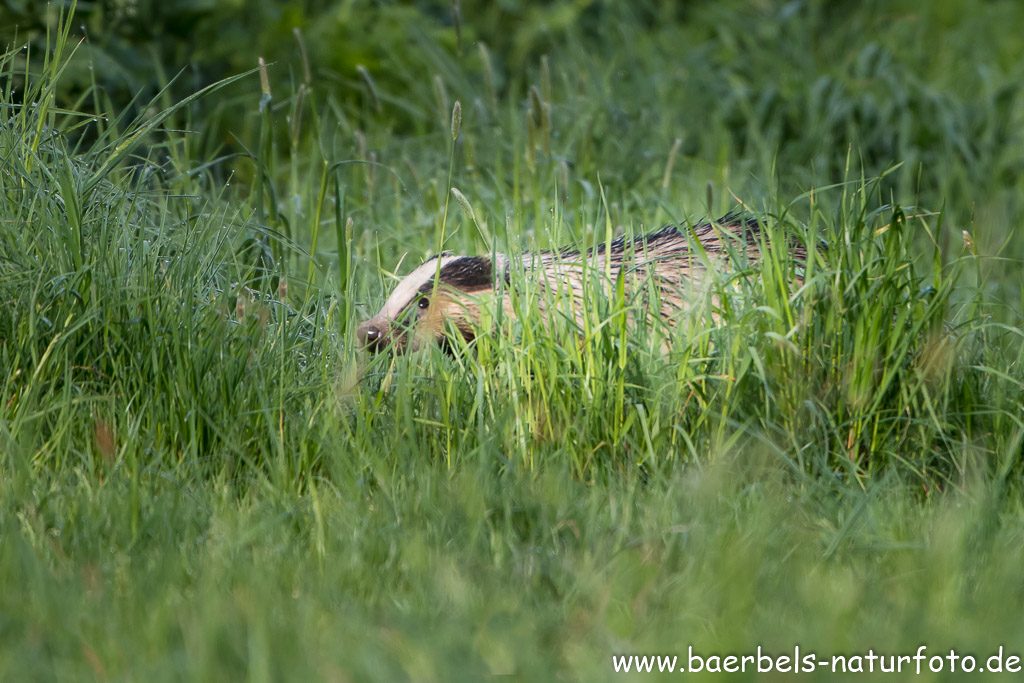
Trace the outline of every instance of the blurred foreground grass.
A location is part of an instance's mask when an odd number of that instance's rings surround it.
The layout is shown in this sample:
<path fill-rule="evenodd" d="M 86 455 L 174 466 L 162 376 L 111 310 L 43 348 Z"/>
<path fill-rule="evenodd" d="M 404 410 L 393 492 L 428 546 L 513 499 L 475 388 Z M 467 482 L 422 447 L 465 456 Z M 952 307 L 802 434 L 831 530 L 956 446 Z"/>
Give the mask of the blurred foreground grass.
<path fill-rule="evenodd" d="M 232 487 L 214 484 L 187 493 L 164 479 L 65 482 L 31 496 L 5 484 L 3 557 L 4 597 L 2 673 L 5 679 L 296 680 L 475 680 L 512 672 L 518 680 L 609 680 L 612 654 L 703 653 L 791 652 L 793 645 L 821 654 L 912 653 L 924 642 L 932 655 L 954 649 L 986 657 L 1001 644 L 1019 654 L 1022 545 L 1019 501 L 982 484 L 927 504 L 882 481 L 866 492 L 797 490 L 768 458 L 751 458 L 749 453 L 647 486 L 619 479 L 602 486 L 583 486 L 554 464 L 532 474 L 502 477 L 491 467 L 467 463 L 449 472 L 410 464 L 377 479 L 372 492 L 351 481 L 316 487 L 300 498 L 259 492 L 241 499 Z"/>

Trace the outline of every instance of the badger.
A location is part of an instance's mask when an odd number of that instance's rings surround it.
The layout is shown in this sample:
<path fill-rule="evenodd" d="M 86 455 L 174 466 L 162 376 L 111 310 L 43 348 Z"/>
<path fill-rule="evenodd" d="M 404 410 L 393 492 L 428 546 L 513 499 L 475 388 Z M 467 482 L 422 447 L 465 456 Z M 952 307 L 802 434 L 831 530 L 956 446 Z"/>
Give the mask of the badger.
<path fill-rule="evenodd" d="M 519 277 L 531 278 L 539 289 L 536 306 L 545 321 L 551 315 L 552 301 L 567 302 L 571 316 L 581 328 L 587 300 L 585 281 L 598 277 L 609 294 L 621 277 L 625 293 L 632 297 L 653 286 L 657 305 L 647 307 L 647 317 L 658 315 L 668 323 L 677 318 L 711 282 L 710 271 L 722 272 L 758 263 L 767 244 L 755 219 L 731 213 L 716 221 L 706 221 L 690 226 L 669 225 L 655 232 L 634 238 L 621 237 L 583 252 L 569 247 L 549 251 L 527 252 L 516 258 L 500 253 L 489 256 L 458 256 L 447 250 L 427 260 L 399 282 L 379 312 L 356 329 L 360 345 L 374 354 L 385 350 L 397 355 L 435 344 L 452 353 L 458 347 L 448 335 L 456 333 L 467 342 L 473 341 L 480 327 L 483 307 L 489 307 L 492 321 L 498 309 L 510 319 L 515 318 L 510 293 Z M 795 261 L 802 262 L 807 254 L 802 245 L 792 241 L 786 245 Z"/>

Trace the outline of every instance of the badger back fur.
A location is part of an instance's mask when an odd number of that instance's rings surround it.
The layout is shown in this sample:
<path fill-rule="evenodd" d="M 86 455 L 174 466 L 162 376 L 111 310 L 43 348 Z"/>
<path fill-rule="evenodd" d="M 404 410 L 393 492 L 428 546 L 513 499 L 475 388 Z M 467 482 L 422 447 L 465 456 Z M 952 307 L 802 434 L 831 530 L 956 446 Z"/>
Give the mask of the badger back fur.
<path fill-rule="evenodd" d="M 517 259 L 519 268 L 507 255 L 483 256 L 458 256 L 446 251 L 420 265 L 397 285 L 378 314 L 358 327 L 357 334 L 362 345 L 373 352 L 387 350 L 396 353 L 416 350 L 433 343 L 452 349 L 449 331 L 453 329 L 467 341 L 472 341 L 480 323 L 482 307 L 501 308 L 508 317 L 514 317 L 508 288 L 518 276 L 533 278 L 542 293 L 536 302 L 542 316 L 547 319 L 546 303 L 553 301 L 564 307 L 566 300 L 577 323 L 583 324 L 585 280 L 599 273 L 608 290 L 621 274 L 627 295 L 635 294 L 650 283 L 657 288 L 660 317 L 670 320 L 688 307 L 696 290 L 709 283 L 708 269 L 724 271 L 732 265 L 740 267 L 760 260 L 763 240 L 756 220 L 729 215 L 719 220 L 682 228 L 670 225 L 648 235 L 632 238 L 621 237 L 583 253 L 569 248 L 551 251 L 527 252 Z M 793 258 L 802 262 L 806 254 L 801 245 L 789 244 Z"/>

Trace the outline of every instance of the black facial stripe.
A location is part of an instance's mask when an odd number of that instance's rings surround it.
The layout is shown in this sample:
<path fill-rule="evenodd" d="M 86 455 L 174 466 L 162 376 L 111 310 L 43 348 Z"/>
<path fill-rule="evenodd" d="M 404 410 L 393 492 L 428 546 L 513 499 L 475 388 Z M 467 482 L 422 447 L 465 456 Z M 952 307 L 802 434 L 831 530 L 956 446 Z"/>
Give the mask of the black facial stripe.
<path fill-rule="evenodd" d="M 490 258 L 484 257 L 462 257 L 445 264 L 440 270 L 440 282 L 444 285 L 458 290 L 469 291 L 493 288 L 493 266 Z M 422 294 L 427 294 L 432 292 L 434 288 L 434 281 L 432 279 L 421 285 L 418 291 Z"/>
<path fill-rule="evenodd" d="M 441 270 L 440 278 L 442 283 L 458 289 L 469 289 L 488 288 L 493 286 L 493 268 L 490 258 L 484 257 L 468 257 L 455 260 L 445 265 Z"/>
<path fill-rule="evenodd" d="M 428 263 L 441 257 L 447 257 L 452 255 L 454 253 L 450 250 L 445 250 L 437 254 L 432 255 L 426 259 L 423 263 Z"/>

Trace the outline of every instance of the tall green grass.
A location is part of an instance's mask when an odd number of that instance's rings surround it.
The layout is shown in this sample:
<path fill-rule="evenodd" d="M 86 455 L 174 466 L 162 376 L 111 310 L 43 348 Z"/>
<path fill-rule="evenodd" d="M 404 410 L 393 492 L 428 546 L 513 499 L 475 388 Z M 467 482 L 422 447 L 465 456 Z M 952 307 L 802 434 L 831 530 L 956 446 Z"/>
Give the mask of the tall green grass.
<path fill-rule="evenodd" d="M 78 59 L 68 14 L 41 56 L 11 49 L 0 62 L 0 642 L 0 679 L 238 679 L 473 680 L 507 672 L 528 680 L 611 678 L 610 654 L 806 647 L 829 653 L 954 648 L 983 653 L 1020 642 L 1020 478 L 1024 406 L 1018 224 L 1019 94 L 1007 6 L 997 4 L 962 27 L 929 10 L 884 27 L 863 10 L 833 29 L 846 43 L 787 43 L 836 19 L 822 4 L 756 18 L 724 5 L 683 21 L 661 4 L 655 15 L 597 4 L 598 22 L 560 25 L 548 55 L 525 66 L 500 62 L 515 46 L 454 53 L 418 34 L 419 65 L 398 55 L 387 80 L 357 74 L 364 107 L 302 68 L 293 86 L 276 66 L 210 85 L 199 102 L 250 87 L 239 152 L 216 149 L 188 100 L 161 93 L 137 120 L 102 108 L 102 91 L 86 90 L 74 111 L 55 103 L 64 70 Z M 613 234 L 714 217 L 738 205 L 758 218 L 771 245 L 800 240 L 811 254 L 802 268 L 777 247 L 764 262 L 723 275 L 713 291 L 721 324 L 711 324 L 710 300 L 677 329 L 627 323 L 650 302 L 596 286 L 582 332 L 566 319 L 550 326 L 535 313 L 539 291 L 526 281 L 513 293 L 516 321 L 450 358 L 435 350 L 394 359 L 359 355 L 350 334 L 402 274 L 440 244 L 472 254 L 595 245 Z M 985 81 L 921 66 L 923 48 L 893 49 L 919 33 L 966 54 L 980 25 L 992 32 Z"/>

